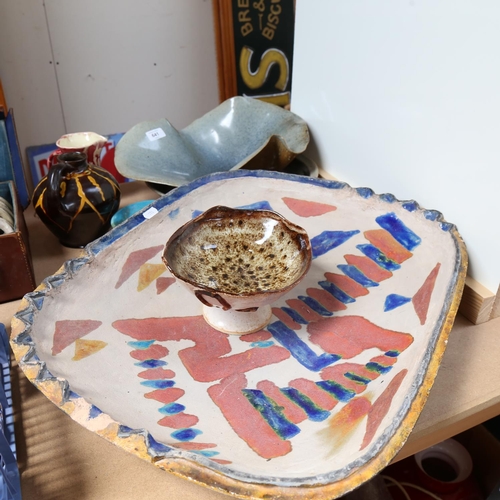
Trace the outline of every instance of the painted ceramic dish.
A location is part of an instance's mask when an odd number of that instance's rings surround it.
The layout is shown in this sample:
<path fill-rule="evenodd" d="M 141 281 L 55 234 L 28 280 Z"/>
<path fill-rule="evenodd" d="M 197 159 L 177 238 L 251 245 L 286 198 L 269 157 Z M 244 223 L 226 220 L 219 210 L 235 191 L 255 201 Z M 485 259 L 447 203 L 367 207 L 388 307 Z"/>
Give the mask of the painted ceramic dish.
<path fill-rule="evenodd" d="M 161 468 L 204 485 L 240 498 L 336 499 L 366 481 L 386 466 L 403 446 L 424 405 L 442 359 L 465 280 L 467 257 L 459 232 L 436 211 L 421 209 L 415 201 L 399 202 L 391 194 L 377 195 L 367 188 L 354 189 L 343 183 L 273 172 L 240 170 L 210 175 L 176 189 L 151 205 L 158 213 L 147 219 L 139 213 L 88 246 L 81 257 L 70 261 L 33 292 L 26 295 L 14 319 L 11 345 L 19 364 L 29 379 L 50 399 L 83 426 Z M 305 279 L 273 305 L 271 322 L 261 332 L 231 337 L 210 327 L 202 317 L 202 304 L 170 274 L 160 258 L 166 241 L 180 226 L 222 201 L 233 208 L 274 210 L 306 230 L 310 239 L 313 260 Z M 114 307 L 102 307 L 112 296 Z"/>
<path fill-rule="evenodd" d="M 308 235 L 302 228 L 290 222 L 276 212 L 266 210 L 236 209 L 216 205 L 185 224 L 172 235 L 166 245 L 162 258 L 167 267 L 177 280 L 188 288 L 203 305 L 203 316 L 212 327 L 225 333 L 238 334 L 252 333 L 265 327 L 272 316 L 271 304 L 287 293 L 303 279 L 310 266 L 312 254 Z"/>
<path fill-rule="evenodd" d="M 255 99 L 238 96 L 227 100 L 185 128 L 178 131 L 165 119 L 142 122 L 136 125 L 123 136 L 116 146 L 115 165 L 122 175 L 129 178 L 173 186 L 183 185 L 207 174 L 244 168 L 282 171 L 297 155 L 304 152 L 309 142 L 309 134 L 307 124 L 299 116 L 278 106 Z"/>

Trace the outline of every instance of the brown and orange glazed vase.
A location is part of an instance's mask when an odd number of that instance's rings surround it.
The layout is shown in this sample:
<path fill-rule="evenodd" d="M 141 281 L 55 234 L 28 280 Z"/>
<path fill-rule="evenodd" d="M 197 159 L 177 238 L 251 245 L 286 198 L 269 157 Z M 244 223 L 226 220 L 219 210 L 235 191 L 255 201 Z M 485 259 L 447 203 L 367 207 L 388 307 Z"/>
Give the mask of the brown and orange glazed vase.
<path fill-rule="evenodd" d="M 116 180 L 110 173 L 98 166 L 88 162 L 86 153 L 64 153 L 58 156 L 58 162 L 50 168 L 48 173 L 35 188 L 33 196 L 33 203 L 36 213 L 47 227 L 59 240 L 62 245 L 74 248 L 81 248 L 109 231 L 111 218 L 118 209 L 120 200 L 120 189 Z"/>

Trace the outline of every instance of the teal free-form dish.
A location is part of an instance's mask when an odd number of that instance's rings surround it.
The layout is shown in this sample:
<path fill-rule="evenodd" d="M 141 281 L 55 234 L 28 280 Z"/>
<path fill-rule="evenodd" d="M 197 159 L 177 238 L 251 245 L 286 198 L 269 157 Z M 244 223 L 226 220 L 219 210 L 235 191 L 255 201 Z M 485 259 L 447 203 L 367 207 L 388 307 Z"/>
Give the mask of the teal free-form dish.
<path fill-rule="evenodd" d="M 122 208 L 112 217 L 111 222 L 111 227 L 115 227 L 123 222 L 133 215 L 140 211 L 155 201 L 153 200 L 146 200 L 133 203 Z"/>

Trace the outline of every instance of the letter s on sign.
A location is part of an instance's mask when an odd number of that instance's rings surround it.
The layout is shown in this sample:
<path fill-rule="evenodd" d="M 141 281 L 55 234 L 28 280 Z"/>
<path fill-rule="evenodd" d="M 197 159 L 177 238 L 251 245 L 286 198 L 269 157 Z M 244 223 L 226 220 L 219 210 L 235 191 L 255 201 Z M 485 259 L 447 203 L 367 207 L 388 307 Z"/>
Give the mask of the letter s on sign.
<path fill-rule="evenodd" d="M 278 64 L 280 69 L 280 75 L 275 85 L 276 88 L 285 91 L 289 77 L 289 68 L 288 61 L 284 53 L 277 49 L 268 49 L 263 54 L 259 66 L 255 72 L 251 72 L 250 65 L 251 58 L 254 52 L 250 47 L 246 46 L 242 49 L 240 56 L 240 73 L 245 84 L 251 89 L 258 89 L 264 84 L 271 68 L 274 64 Z"/>

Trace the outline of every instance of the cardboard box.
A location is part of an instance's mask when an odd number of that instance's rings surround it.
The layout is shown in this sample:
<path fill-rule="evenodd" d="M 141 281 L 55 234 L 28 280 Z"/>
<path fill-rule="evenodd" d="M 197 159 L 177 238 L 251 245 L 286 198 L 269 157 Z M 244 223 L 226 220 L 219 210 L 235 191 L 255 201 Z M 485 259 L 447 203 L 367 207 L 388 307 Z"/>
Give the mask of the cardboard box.
<path fill-rule="evenodd" d="M 29 237 L 23 214 L 23 209 L 29 202 L 24 174 L 14 126 L 12 111 L 6 116 L 0 116 L 0 196 L 8 201 L 12 205 L 14 218 L 14 233 L 0 234 L 0 303 L 18 299 L 35 288 L 35 282 L 29 242 Z"/>
<path fill-rule="evenodd" d="M 0 235 L 0 303 L 18 299 L 35 288 L 35 284 L 31 253 L 29 247 L 29 238 L 22 210 L 13 181 L 0 182 L 0 196 L 4 198 L 12 204 L 14 213 L 14 232 Z"/>

